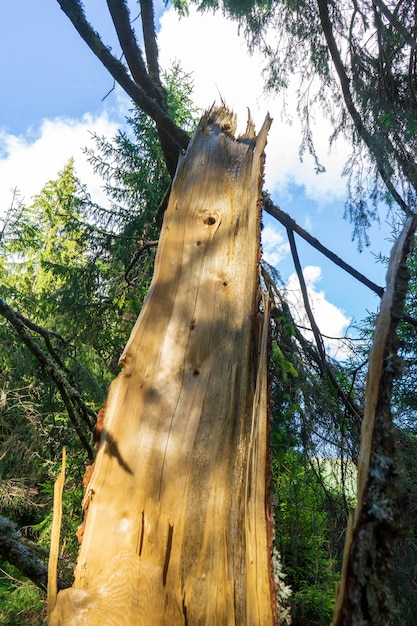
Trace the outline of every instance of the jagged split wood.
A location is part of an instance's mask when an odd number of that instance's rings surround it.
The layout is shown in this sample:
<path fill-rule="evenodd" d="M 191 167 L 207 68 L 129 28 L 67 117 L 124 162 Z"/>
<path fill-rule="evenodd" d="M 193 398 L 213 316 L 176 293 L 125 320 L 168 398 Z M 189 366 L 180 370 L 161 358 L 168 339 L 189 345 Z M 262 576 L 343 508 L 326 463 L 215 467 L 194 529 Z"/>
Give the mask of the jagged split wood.
<path fill-rule="evenodd" d="M 232 625 L 263 626 L 276 622 L 274 594 L 270 562 L 271 532 L 267 500 L 267 321 L 261 331 L 258 313 L 260 214 L 259 199 L 266 139 L 271 120 L 267 118 L 257 137 L 249 119 L 245 135 L 235 140 L 235 116 L 221 106 L 205 113 L 186 153 L 178 167 L 162 229 L 152 284 L 145 304 L 120 361 L 122 372 L 110 387 L 96 465 L 86 491 L 86 522 L 72 589 L 60 592 L 49 625 L 122 626 Z"/>
<path fill-rule="evenodd" d="M 60 540 L 60 533 L 62 517 L 62 497 L 65 480 L 66 462 L 66 450 L 64 446 L 62 453 L 62 463 L 61 470 L 54 484 L 53 517 L 51 536 L 50 554 L 49 558 L 48 567 L 47 604 L 48 616 L 49 618 L 56 602 L 58 583 L 57 579 L 58 569 L 58 563 Z"/>
<path fill-rule="evenodd" d="M 404 301 L 408 286 L 407 256 L 413 248 L 414 236 L 417 225 L 417 216 L 408 219 L 401 235 L 392 250 L 387 275 L 387 283 L 376 324 L 366 383 L 365 405 L 358 470 L 357 502 L 354 519 L 349 523 L 346 540 L 341 583 L 338 589 L 333 626 L 365 626 L 389 624 L 393 609 L 387 584 L 389 573 L 390 554 L 398 529 L 398 520 L 400 512 L 396 510 L 395 502 L 398 495 L 398 476 L 395 459 L 394 436 L 390 406 L 393 380 L 399 372 L 399 364 L 397 358 L 398 341 L 396 330 L 398 323 L 402 317 Z"/>

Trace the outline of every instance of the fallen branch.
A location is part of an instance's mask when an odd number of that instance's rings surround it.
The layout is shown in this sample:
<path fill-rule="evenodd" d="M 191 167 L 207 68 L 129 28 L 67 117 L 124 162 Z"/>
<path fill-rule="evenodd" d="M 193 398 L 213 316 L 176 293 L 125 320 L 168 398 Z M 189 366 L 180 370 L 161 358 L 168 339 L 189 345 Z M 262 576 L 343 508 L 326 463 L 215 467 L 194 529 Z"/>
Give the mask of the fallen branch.
<path fill-rule="evenodd" d="M 356 420 L 361 417 L 361 412 L 357 409 L 348 396 L 339 384 L 327 360 L 325 349 L 323 341 L 322 335 L 316 322 L 310 304 L 307 289 L 298 254 L 293 233 L 291 229 L 287 228 L 287 232 L 294 264 L 299 281 L 304 305 L 311 327 L 317 348 L 317 357 L 316 362 L 318 363 L 322 376 L 327 379 L 336 392 L 339 398 L 351 415 L 354 415 Z"/>
<path fill-rule="evenodd" d="M 262 198 L 264 210 L 270 215 L 276 219 L 289 230 L 295 232 L 311 245 L 325 256 L 360 282 L 376 293 L 381 298 L 384 292 L 383 287 L 377 285 L 347 263 L 322 244 L 294 221 L 290 216 L 275 205 L 273 203 L 267 194 L 263 194 Z"/>
<path fill-rule="evenodd" d="M 26 577 L 30 579 L 33 583 L 44 591 L 47 591 L 48 573 L 48 569 L 37 557 L 33 550 L 21 543 L 18 539 L 13 536 L 16 532 L 15 525 L 11 521 L 4 517 L 0 517 L 0 559 L 9 563 L 15 567 Z M 69 584 L 58 578 L 57 581 L 57 586 L 59 590 L 68 588 Z"/>

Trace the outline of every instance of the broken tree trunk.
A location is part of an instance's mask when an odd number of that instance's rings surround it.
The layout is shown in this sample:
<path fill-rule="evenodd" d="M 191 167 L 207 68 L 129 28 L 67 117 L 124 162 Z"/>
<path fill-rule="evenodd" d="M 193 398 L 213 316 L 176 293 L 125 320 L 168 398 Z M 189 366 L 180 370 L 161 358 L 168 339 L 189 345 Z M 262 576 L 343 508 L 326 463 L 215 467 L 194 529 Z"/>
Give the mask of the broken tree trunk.
<path fill-rule="evenodd" d="M 265 626 L 275 622 L 273 586 L 270 567 L 270 529 L 267 502 L 267 452 L 266 325 L 260 333 L 258 313 L 260 215 L 259 196 L 266 139 L 271 120 L 267 118 L 257 138 L 250 120 L 245 135 L 235 140 L 235 117 L 223 107 L 209 110 L 202 119 L 184 158 L 180 161 L 164 221 L 149 294 L 120 361 L 122 371 L 109 389 L 97 461 L 85 494 L 86 522 L 72 589 L 60 592 L 49 625 L 122 626 L 231 625 Z"/>
<path fill-rule="evenodd" d="M 393 609 L 388 586 L 391 553 L 399 527 L 399 514 L 395 504 L 399 490 L 398 470 L 396 465 L 391 403 L 393 381 L 400 371 L 397 354 L 399 341 L 396 334 L 396 328 L 403 315 L 404 302 L 408 287 L 409 272 L 406 264 L 407 256 L 413 248 L 417 217 L 408 218 L 401 235 L 392 250 L 387 275 L 387 284 L 376 323 L 366 382 L 365 407 L 361 433 L 361 443 L 358 464 L 357 501 L 354 520 L 350 521 L 347 532 L 341 581 L 338 590 L 332 626 L 371 626 L 391 623 Z"/>

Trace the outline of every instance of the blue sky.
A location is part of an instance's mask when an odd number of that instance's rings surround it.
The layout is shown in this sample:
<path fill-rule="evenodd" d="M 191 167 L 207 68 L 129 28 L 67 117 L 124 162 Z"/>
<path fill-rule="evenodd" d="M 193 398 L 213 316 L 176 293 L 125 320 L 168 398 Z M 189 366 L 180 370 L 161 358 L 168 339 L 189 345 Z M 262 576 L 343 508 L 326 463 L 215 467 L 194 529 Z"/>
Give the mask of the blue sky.
<path fill-rule="evenodd" d="M 0 28 L 0 44 L 2 51 L 0 62 L 1 83 L 3 96 L 0 103 L 0 125 L 10 133 L 25 133 L 30 126 L 35 127 L 45 118 L 65 115 L 80 116 L 86 111 L 94 112 L 101 108 L 100 94 L 104 95 L 103 90 L 111 87 L 111 80 L 88 51 L 54 0 L 35 2 L 31 0 L 17 0 L 3 4 Z"/>
<path fill-rule="evenodd" d="M 11 189 L 18 188 L 26 201 L 60 170 L 70 157 L 74 155 L 78 174 L 94 193 L 100 194 L 100 181 L 94 180 L 81 151 L 90 141 L 89 130 L 112 136 L 124 120 L 129 104 L 120 90 L 116 89 L 103 100 L 113 86 L 113 81 L 77 34 L 55 0 L 14 0 L 3 4 L 0 28 L 0 68 L 2 95 L 0 102 L 0 211 L 4 211 L 11 202 Z M 343 219 L 346 180 L 340 176 L 349 147 L 341 142 L 334 153 L 328 155 L 328 140 L 331 130 L 318 114 L 315 130 L 316 143 L 327 172 L 316 176 L 311 158 L 299 159 L 300 130 L 295 113 L 290 121 L 281 119 L 282 100 L 263 94 L 262 59 L 255 55 L 248 56 L 244 41 L 237 36 L 237 26 L 220 16 L 191 14 L 189 18 L 180 19 L 172 10 L 164 11 L 162 2 L 157 2 L 157 15 L 161 16 L 160 59 L 164 68 L 177 59 L 194 78 L 196 103 L 204 110 L 221 96 L 236 112 L 242 129 L 245 125 L 248 106 L 258 129 L 268 111 L 274 120 L 267 145 L 266 186 L 276 203 L 321 242 L 377 283 L 384 285 L 385 267 L 375 262 L 375 255 L 381 251 L 386 255 L 392 245 L 387 241 L 390 231 L 382 219 L 382 228 L 374 227 L 370 233 L 371 247 L 359 254 L 356 242 L 351 241 L 352 226 Z M 360 319 L 378 306 L 378 297 L 297 238 L 302 265 L 319 268 L 321 272 L 309 270 L 311 292 L 334 307 L 317 313 L 324 332 L 338 332 L 330 323 L 336 319 L 336 308 L 346 317 Z M 293 271 L 284 231 L 276 222 L 265 216 L 265 234 L 264 249 L 269 259 L 275 259 L 283 280 L 287 281 Z M 105 34 L 105 42 L 118 51 L 105 4 L 92 0 L 85 0 L 86 11 L 97 30 Z"/>

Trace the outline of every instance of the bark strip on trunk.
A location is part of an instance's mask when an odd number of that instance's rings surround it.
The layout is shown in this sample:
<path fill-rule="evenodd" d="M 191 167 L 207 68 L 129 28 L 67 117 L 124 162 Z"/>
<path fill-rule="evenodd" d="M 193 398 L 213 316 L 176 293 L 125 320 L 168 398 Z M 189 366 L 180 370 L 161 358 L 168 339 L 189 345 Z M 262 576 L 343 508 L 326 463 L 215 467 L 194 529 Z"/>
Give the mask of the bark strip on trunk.
<path fill-rule="evenodd" d="M 122 372 L 110 387 L 96 465 L 86 492 L 86 522 L 72 589 L 60 592 L 49 625 L 188 626 L 266 626 L 274 623 L 274 594 L 271 586 L 266 484 L 267 458 L 266 330 L 255 346 L 259 290 L 260 193 L 266 137 L 271 122 L 268 117 L 257 137 L 249 120 L 245 135 L 235 140 L 235 117 L 223 107 L 210 109 L 203 117 L 176 174 L 162 230 L 151 288 L 121 359 Z"/>
<path fill-rule="evenodd" d="M 395 501 L 398 495 L 398 476 L 395 459 L 394 437 L 390 404 L 393 380 L 400 373 L 397 354 L 398 344 L 396 328 L 402 317 L 404 301 L 408 286 L 409 273 L 406 264 L 407 256 L 412 249 L 417 222 L 417 217 L 408 219 L 402 233 L 392 251 L 387 274 L 387 284 L 376 323 L 372 350 L 370 355 L 365 397 L 365 409 L 361 435 L 361 446 L 358 464 L 358 489 L 355 515 L 349 524 L 347 533 L 341 583 L 338 590 L 333 626 L 360 626 L 389 623 L 393 608 L 387 586 L 391 548 L 397 532 L 399 512 L 395 509 Z"/>

